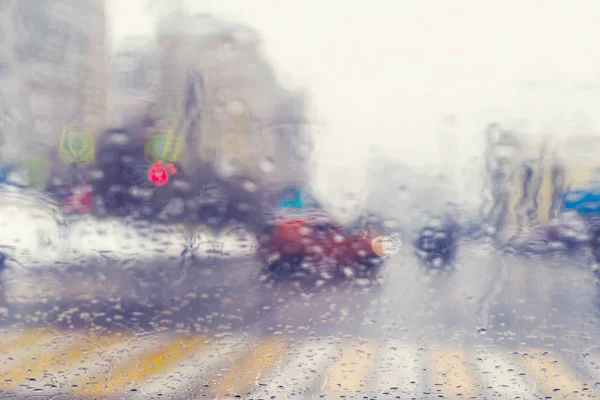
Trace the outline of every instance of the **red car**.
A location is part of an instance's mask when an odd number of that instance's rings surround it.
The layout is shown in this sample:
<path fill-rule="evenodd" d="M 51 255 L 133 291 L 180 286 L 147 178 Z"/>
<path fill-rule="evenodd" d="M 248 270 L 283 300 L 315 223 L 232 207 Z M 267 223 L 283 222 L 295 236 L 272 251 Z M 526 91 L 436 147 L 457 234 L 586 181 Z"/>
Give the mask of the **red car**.
<path fill-rule="evenodd" d="M 258 239 L 258 257 L 267 267 L 270 272 L 281 273 L 292 273 L 302 270 L 326 270 L 330 272 L 342 271 L 345 267 L 360 265 L 368 267 L 372 267 L 380 264 L 382 260 L 372 249 L 372 240 L 381 235 L 372 227 L 345 229 L 330 217 L 321 213 L 306 213 L 297 215 L 283 215 L 276 218 L 263 232 Z"/>

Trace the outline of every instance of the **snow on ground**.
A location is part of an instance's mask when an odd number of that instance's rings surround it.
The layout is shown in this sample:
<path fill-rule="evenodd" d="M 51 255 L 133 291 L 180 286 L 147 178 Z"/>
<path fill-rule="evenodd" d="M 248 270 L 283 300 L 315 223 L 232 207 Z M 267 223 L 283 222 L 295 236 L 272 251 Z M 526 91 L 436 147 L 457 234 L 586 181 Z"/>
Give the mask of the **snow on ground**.
<path fill-rule="evenodd" d="M 115 260 L 136 258 L 171 257 L 180 255 L 188 243 L 183 226 L 163 226 L 140 223 L 136 224 L 128 224 L 122 220 L 97 220 L 89 216 L 65 217 L 55 203 L 34 192 L 1 188 L 0 193 L 0 246 L 0 250 L 9 254 L 26 267 L 46 267 L 56 262 L 68 262 L 102 253 Z M 233 226 L 229 229 L 225 229 L 222 234 L 216 234 L 201 226 L 195 229 L 195 252 L 196 256 L 236 257 L 252 254 L 256 245 L 253 236 L 247 232 L 238 230 Z M 240 247 L 242 236 L 246 238 L 246 248 Z"/>

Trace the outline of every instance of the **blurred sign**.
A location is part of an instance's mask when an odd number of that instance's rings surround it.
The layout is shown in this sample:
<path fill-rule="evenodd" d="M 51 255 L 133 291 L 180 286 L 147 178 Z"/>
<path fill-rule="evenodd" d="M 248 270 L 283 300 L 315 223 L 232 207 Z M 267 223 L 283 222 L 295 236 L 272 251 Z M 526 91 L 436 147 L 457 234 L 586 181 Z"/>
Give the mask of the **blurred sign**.
<path fill-rule="evenodd" d="M 177 171 L 172 164 L 164 165 L 159 161 L 158 161 L 149 168 L 148 173 L 148 179 L 154 183 L 158 186 L 162 186 L 168 183 L 169 176 L 175 174 Z"/>
<path fill-rule="evenodd" d="M 579 213 L 584 214 L 594 213 L 592 214 L 600 213 L 600 192 L 591 189 L 587 190 L 573 190 L 566 192 L 563 196 L 563 210 L 574 210 Z"/>
<path fill-rule="evenodd" d="M 59 147 L 59 158 L 63 164 L 82 164 L 84 165 L 92 163 L 95 159 L 95 139 L 93 135 L 85 132 L 82 127 L 66 127 L 61 136 Z"/>
<path fill-rule="evenodd" d="M 170 128 L 167 132 L 151 135 L 146 141 L 145 150 L 145 154 L 154 162 L 165 162 L 172 163 L 177 161 L 181 153 L 183 146 L 183 141 Z"/>
<path fill-rule="evenodd" d="M 297 209 L 303 208 L 302 194 L 300 189 L 296 187 L 291 187 L 284 190 L 279 206 L 279 207 L 284 209 L 287 208 L 299 208 Z"/>
<path fill-rule="evenodd" d="M 44 157 L 40 156 L 34 156 L 26 159 L 25 163 L 27 172 L 27 176 L 30 187 L 31 186 L 41 190 L 45 189 L 50 179 L 51 175 L 51 168 L 49 162 Z"/>
<path fill-rule="evenodd" d="M 319 204 L 309 191 L 296 186 L 291 186 L 286 188 L 280 192 L 279 207 L 281 209 L 291 208 L 294 209 L 311 209 L 320 208 Z"/>

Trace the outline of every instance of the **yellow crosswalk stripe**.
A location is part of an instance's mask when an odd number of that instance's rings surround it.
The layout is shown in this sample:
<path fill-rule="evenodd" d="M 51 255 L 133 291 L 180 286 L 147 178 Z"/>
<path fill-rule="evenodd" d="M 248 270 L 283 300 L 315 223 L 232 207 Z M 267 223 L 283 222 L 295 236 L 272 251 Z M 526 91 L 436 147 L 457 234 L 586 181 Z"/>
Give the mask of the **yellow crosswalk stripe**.
<path fill-rule="evenodd" d="M 172 339 L 160 346 L 159 349 L 136 357 L 132 360 L 124 365 L 117 368 L 114 372 L 110 372 L 106 381 L 87 382 L 82 385 L 78 385 L 82 391 L 85 391 L 85 396 L 97 396 L 109 394 L 124 393 L 136 388 L 154 375 L 158 376 L 166 369 L 204 347 L 204 342 L 208 338 L 204 336 L 196 337 L 184 337 Z"/>
<path fill-rule="evenodd" d="M 267 338 L 258 343 L 253 344 L 250 348 L 246 356 L 234 362 L 231 369 L 226 369 L 224 373 L 217 374 L 208 380 L 208 384 L 203 387 L 199 388 L 194 398 L 219 398 L 223 396 L 242 395 L 251 389 L 257 382 L 260 379 L 271 372 L 278 364 L 284 361 L 287 348 L 287 344 L 285 340 L 273 338 Z"/>
<path fill-rule="evenodd" d="M 313 341 L 309 340 L 296 342 L 290 345 L 287 351 L 285 362 L 282 363 L 282 367 L 273 373 L 269 378 L 268 382 L 263 382 L 263 385 L 254 388 L 248 398 L 270 398 L 273 394 L 278 398 L 290 398 L 297 395 L 319 389 L 319 384 L 322 380 L 323 375 L 331 365 L 332 360 L 337 356 L 341 355 L 341 347 L 339 342 L 333 342 L 329 340 L 325 343 L 317 340 Z"/>
<path fill-rule="evenodd" d="M 150 381 L 141 386 L 138 392 L 143 396 L 150 396 L 159 393 L 166 398 L 176 395 L 179 397 L 187 397 L 182 394 L 196 390 L 204 383 L 203 379 L 222 368 L 225 360 L 231 360 L 244 355 L 249 343 L 248 339 L 244 337 L 224 337 L 224 338 L 209 340 L 206 341 L 207 347 L 178 363 L 168 370 L 165 370 L 160 378 Z"/>
<path fill-rule="evenodd" d="M 324 381 L 324 385 L 323 390 L 326 395 L 346 395 L 364 392 L 367 388 L 368 378 L 373 368 L 376 355 L 376 347 L 371 343 L 367 341 L 356 341 L 345 348 L 341 356 L 330 369 Z"/>
<path fill-rule="evenodd" d="M 12 390 L 25 383 L 31 384 L 34 382 L 43 384 L 45 379 L 51 381 L 55 384 L 66 384 L 66 381 L 76 379 L 101 359 L 97 350 L 109 344 L 122 339 L 118 336 L 98 338 L 94 335 L 86 336 L 63 336 L 57 336 L 51 343 L 56 346 L 39 348 L 28 357 L 22 359 L 1 375 L 3 379 L 0 383 L 0 390 Z M 70 370 L 70 376 L 66 376 L 65 371 Z"/>
<path fill-rule="evenodd" d="M 63 333 L 47 328 L 0 333 L 0 393 L 16 393 L 41 388 L 45 393 L 74 391 L 74 395 L 90 398 L 125 393 L 134 389 L 147 394 L 162 390 L 167 383 L 174 394 L 193 387 L 191 397 L 214 398 L 240 396 L 245 399 L 248 393 L 279 394 L 281 390 L 296 391 L 317 388 L 320 380 L 306 381 L 305 375 L 315 367 L 325 372 L 320 394 L 335 397 L 388 391 L 392 388 L 416 394 L 421 371 L 420 361 L 413 348 L 394 342 L 382 347 L 366 340 L 356 340 L 328 347 L 327 351 L 318 344 L 298 345 L 300 350 L 294 348 L 293 343 L 285 339 L 269 337 L 249 345 L 248 338 L 212 341 L 207 336 L 175 337 L 152 334 L 141 338 L 129 333 L 79 335 L 74 333 Z M 541 349 L 532 349 L 519 355 L 492 350 L 483 350 L 471 355 L 462 347 L 434 346 L 428 350 L 428 391 L 434 397 L 442 396 L 447 399 L 482 398 L 486 392 L 513 397 L 528 397 L 535 390 L 538 394 L 563 399 L 578 399 L 593 394 L 593 379 L 586 385 L 587 376 L 581 377 L 554 353 Z"/>
<path fill-rule="evenodd" d="M 482 397 L 480 393 L 477 393 L 477 387 L 471 374 L 472 366 L 467 364 L 467 356 L 464 350 L 459 348 L 444 348 L 436 347 L 430 349 L 429 356 L 429 387 L 433 395 L 438 396 L 442 395 L 446 398 L 467 398 L 475 396 Z"/>
<path fill-rule="evenodd" d="M 418 397 L 421 392 L 422 357 L 416 346 L 410 346 L 395 340 L 391 340 L 378 349 L 377 370 L 376 378 L 374 382 L 374 388 L 390 395 L 403 395 L 409 398 Z"/>
<path fill-rule="evenodd" d="M 38 354 L 45 351 L 45 346 L 54 339 L 59 337 L 57 332 L 51 329 L 44 328 L 38 329 L 30 329 L 17 332 L 12 332 L 3 337 L 0 341 L 0 385 L 4 380 L 4 371 L 9 370 L 21 361 L 21 359 L 31 354 Z"/>
<path fill-rule="evenodd" d="M 42 349 L 39 351 L 24 359 L 4 374 L 2 374 L 3 382 L 0 382 L 0 389 L 9 390 L 13 389 L 28 381 L 37 381 L 42 379 L 45 373 L 52 375 L 48 370 L 60 370 L 67 364 L 79 362 L 87 362 L 87 353 L 91 347 L 85 341 L 74 344 L 72 343 L 73 339 L 72 338 L 60 344 L 57 350 Z"/>
<path fill-rule="evenodd" d="M 12 349 L 25 349 L 30 345 L 35 345 L 48 340 L 59 335 L 58 331 L 45 327 L 40 328 L 36 328 L 18 331 L 8 332 L 0 332 L 0 353 L 3 353 Z"/>
<path fill-rule="evenodd" d="M 520 360 L 538 386 L 539 392 L 545 395 L 553 394 L 553 398 L 568 399 L 582 398 L 582 394 L 589 393 L 589 389 L 587 389 L 570 368 L 567 368 L 563 361 L 553 353 L 542 349 L 533 349 L 521 354 Z"/>
<path fill-rule="evenodd" d="M 476 354 L 477 360 L 477 372 L 480 380 L 491 396 L 509 399 L 528 399 L 532 397 L 535 389 L 535 383 L 528 377 L 523 375 L 522 368 L 514 361 L 509 353 L 493 348 L 487 348 L 483 347 L 478 350 Z"/>

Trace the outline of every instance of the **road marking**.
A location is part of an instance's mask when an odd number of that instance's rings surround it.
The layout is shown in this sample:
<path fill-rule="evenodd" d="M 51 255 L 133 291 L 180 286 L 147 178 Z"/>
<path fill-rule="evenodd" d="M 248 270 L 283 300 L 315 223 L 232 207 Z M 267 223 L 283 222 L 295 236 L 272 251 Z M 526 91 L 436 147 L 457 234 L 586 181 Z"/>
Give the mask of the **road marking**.
<path fill-rule="evenodd" d="M 135 389 L 153 376 L 160 376 L 164 370 L 183 359 L 183 358 L 204 347 L 204 342 L 206 337 L 201 336 L 199 337 L 179 337 L 168 340 L 164 340 L 151 351 L 147 352 L 153 347 L 147 346 L 142 347 L 143 354 L 138 354 L 131 358 L 121 366 L 109 374 L 109 378 L 103 382 L 88 382 L 87 385 L 78 385 L 81 389 L 85 390 L 87 396 L 96 396 L 109 394 L 124 393 Z"/>
<path fill-rule="evenodd" d="M 233 395 L 243 395 L 251 389 L 254 385 L 263 383 L 261 380 L 273 370 L 279 362 L 283 361 L 287 348 L 287 344 L 283 339 L 266 338 L 252 345 L 245 356 L 231 362 L 231 368 L 222 368 L 223 373 L 218 373 L 208 379 L 208 383 L 196 391 L 199 393 L 194 393 L 193 398 L 212 398 L 229 397 Z"/>
<path fill-rule="evenodd" d="M 484 383 L 484 387 L 495 397 L 502 398 L 521 399 L 525 400 L 534 398 L 536 385 L 531 379 L 523 374 L 522 370 L 518 368 L 516 363 L 511 363 L 512 358 L 510 354 L 502 353 L 496 350 L 480 349 L 476 353 L 477 361 L 477 369 Z"/>
<path fill-rule="evenodd" d="M 44 328 L 26 330 L 9 333 L 0 340 L 0 353 L 2 354 L 0 366 L 0 380 L 3 381 L 4 377 L 2 371 L 10 370 L 14 366 L 21 360 L 32 354 L 39 354 L 44 352 L 44 345 L 46 345 L 54 339 L 60 336 L 58 332 L 52 329 Z"/>
<path fill-rule="evenodd" d="M 0 352 L 18 349 L 23 349 L 24 346 L 31 345 L 35 345 L 47 339 L 56 337 L 60 335 L 58 331 L 48 328 L 42 327 L 44 328 L 38 328 L 15 331 L 0 331 Z"/>
<path fill-rule="evenodd" d="M 553 398 L 570 399 L 581 398 L 582 395 L 587 393 L 591 394 L 588 389 L 584 390 L 585 387 L 571 369 L 566 366 L 564 362 L 551 352 L 541 349 L 532 349 L 521 354 L 521 361 L 533 378 L 539 387 L 538 392 L 543 395 L 548 396 L 552 394 Z"/>
<path fill-rule="evenodd" d="M 473 397 L 482 398 L 481 394 L 477 392 L 477 387 L 474 379 L 470 372 L 472 366 L 467 363 L 467 357 L 463 349 L 457 348 L 444 348 L 436 347 L 430 349 L 429 356 L 429 385 L 432 395 L 439 396 L 443 395 L 446 398 L 468 398 Z"/>
<path fill-rule="evenodd" d="M 34 353 L 27 357 L 23 358 L 18 362 L 9 370 L 2 374 L 3 382 L 0 382 L 0 388 L 6 390 L 13 390 L 21 385 L 29 383 L 34 383 L 43 379 L 47 372 L 49 377 L 52 373 L 62 369 L 67 363 L 87 362 L 87 354 L 90 349 L 90 344 L 84 340 L 71 336 L 63 336 L 52 342 L 51 348 L 46 348 Z"/>
<path fill-rule="evenodd" d="M 160 394 L 163 396 L 176 395 L 180 396 L 190 390 L 198 386 L 199 381 L 203 382 L 209 376 L 213 374 L 225 364 L 226 360 L 235 359 L 235 354 L 243 354 L 244 350 L 248 348 L 248 339 L 239 337 L 216 340 L 213 342 L 207 339 L 207 347 L 196 353 L 191 357 L 185 359 L 180 363 L 157 379 L 142 386 L 138 391 L 143 395 L 153 395 Z"/>
<path fill-rule="evenodd" d="M 250 398 L 269 398 L 274 395 L 278 398 L 290 398 L 296 395 L 302 394 L 311 395 L 318 395 L 312 391 L 314 390 L 318 391 L 318 386 L 325 371 L 341 353 L 341 347 L 339 343 L 327 342 L 315 340 L 314 341 L 298 343 L 297 345 L 291 346 L 286 357 L 287 359 L 281 370 L 275 372 L 269 380 L 268 384 L 251 392 Z"/>
<path fill-rule="evenodd" d="M 595 379 L 593 383 L 600 382 L 600 348 L 596 347 L 589 351 L 589 354 L 585 357 L 584 361 L 584 365 L 592 378 Z"/>
<path fill-rule="evenodd" d="M 352 393 L 364 393 L 367 388 L 368 377 L 373 368 L 376 351 L 375 345 L 365 340 L 360 340 L 348 345 L 344 350 L 342 355 L 329 370 L 325 378 L 323 386 L 323 393 L 329 396 L 345 395 L 346 396 Z"/>
<path fill-rule="evenodd" d="M 101 351 L 96 351 L 102 348 L 95 336 L 65 335 L 58 336 L 48 345 L 33 352 L 27 356 L 21 358 L 4 373 L 0 385 L 0 390 L 13 390 L 24 385 L 30 389 L 35 387 L 44 389 L 44 392 L 63 389 L 71 382 L 93 372 L 102 362 Z M 104 340 L 108 344 L 123 340 L 124 338 L 116 335 Z"/>
<path fill-rule="evenodd" d="M 422 355 L 416 347 L 407 345 L 397 341 L 390 341 L 378 349 L 377 366 L 377 370 L 374 389 L 377 395 L 391 396 L 412 397 L 416 397 L 422 393 L 421 389 L 422 385 L 421 379 L 422 371 Z"/>

